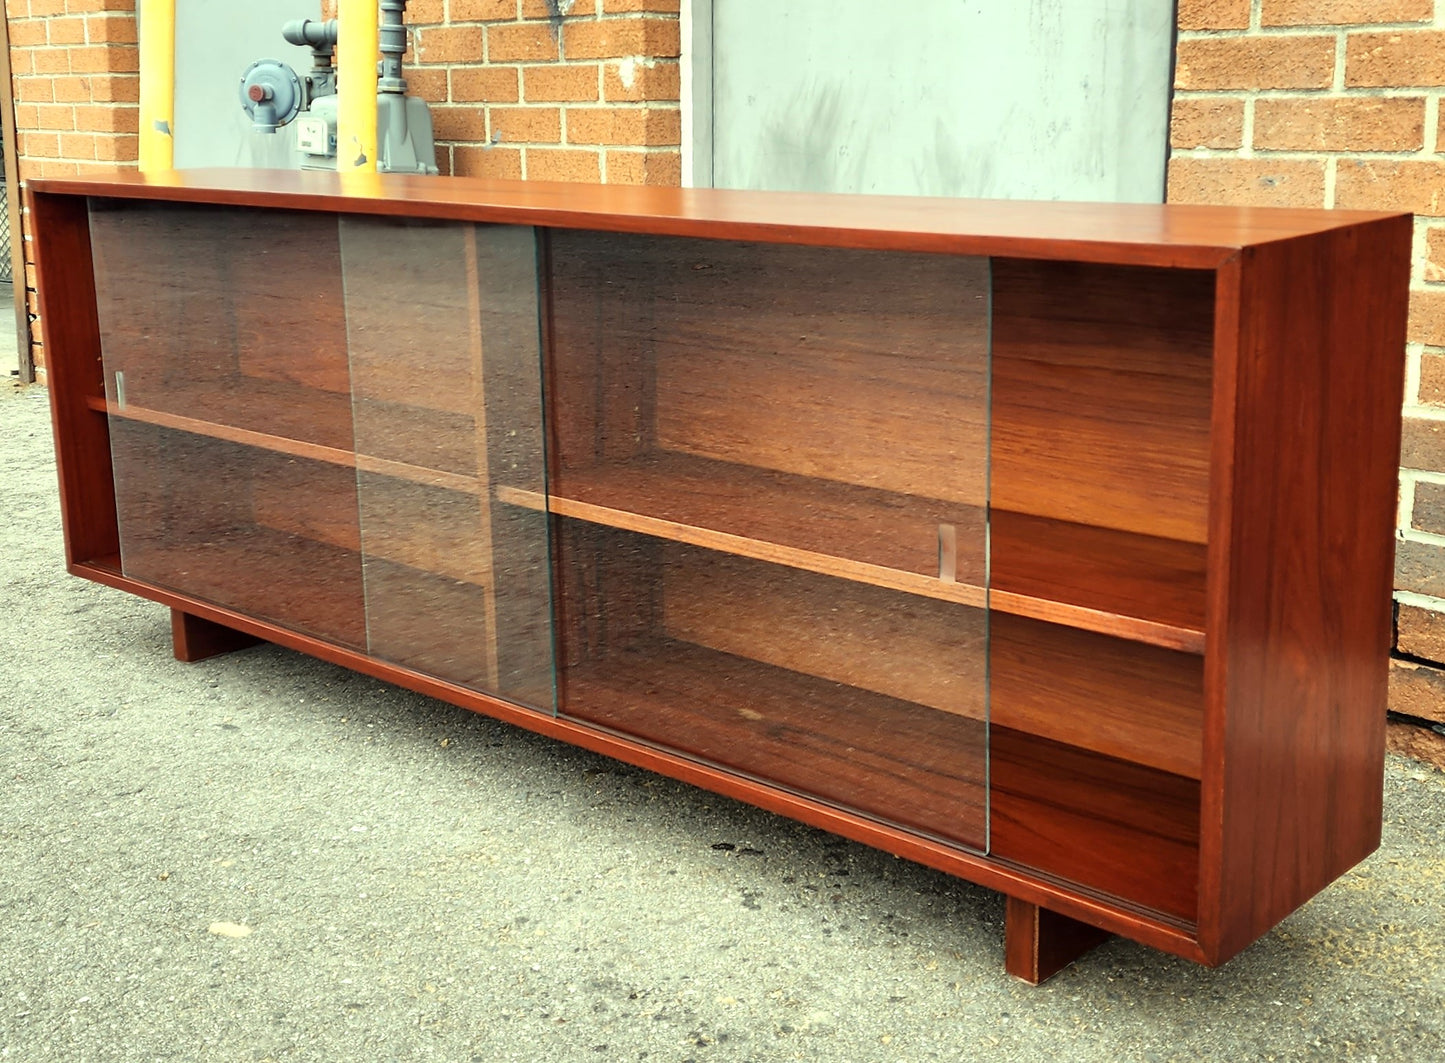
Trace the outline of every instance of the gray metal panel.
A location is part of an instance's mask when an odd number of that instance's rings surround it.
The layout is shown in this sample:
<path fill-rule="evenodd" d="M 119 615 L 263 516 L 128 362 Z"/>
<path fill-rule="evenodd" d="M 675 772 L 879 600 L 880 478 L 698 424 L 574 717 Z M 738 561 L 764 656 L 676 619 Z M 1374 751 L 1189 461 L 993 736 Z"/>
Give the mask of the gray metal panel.
<path fill-rule="evenodd" d="M 291 46 L 281 38 L 281 27 L 292 18 L 320 19 L 320 0 L 247 0 L 246 4 L 210 0 L 178 0 L 176 14 L 176 68 L 174 165 L 178 168 L 228 166 L 298 168 L 301 156 L 294 150 L 294 129 L 288 126 L 271 136 L 254 133 L 238 98 L 238 86 L 247 67 L 257 58 L 276 58 L 288 63 L 303 77 L 311 64 L 309 49 Z"/>
<path fill-rule="evenodd" d="M 1073 200 L 1159 202 L 1163 199 L 1174 22 L 1173 0 L 916 0 L 908 5 L 862 0 L 713 0 L 714 180 L 718 187 Z"/>

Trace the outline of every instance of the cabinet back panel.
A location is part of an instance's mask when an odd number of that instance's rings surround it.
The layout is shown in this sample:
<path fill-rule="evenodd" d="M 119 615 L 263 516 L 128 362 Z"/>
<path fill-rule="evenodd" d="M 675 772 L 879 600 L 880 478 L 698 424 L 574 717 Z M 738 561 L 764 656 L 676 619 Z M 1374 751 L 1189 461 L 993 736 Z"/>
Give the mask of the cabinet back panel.
<path fill-rule="evenodd" d="M 992 724 L 1198 779 L 1202 745 L 1202 661 L 1201 657 L 996 612 L 985 622 L 977 609 L 673 543 L 661 543 L 661 631 L 669 637 L 981 720 L 985 706 L 985 652 L 989 663 L 987 710 Z"/>
<path fill-rule="evenodd" d="M 472 417 L 481 406 L 479 297 L 476 283 L 473 227 L 466 224 L 393 219 L 344 217 L 339 220 L 353 389 L 356 398 Z M 366 450 L 362 438 L 357 448 Z"/>
<path fill-rule="evenodd" d="M 313 536 L 259 523 L 254 502 L 256 488 L 284 481 L 296 485 L 291 526 L 326 527 L 329 537 L 345 542 L 359 538 L 355 471 L 343 466 L 295 459 L 290 456 L 113 417 L 111 423 L 122 568 L 125 575 L 349 646 L 366 647 L 361 555 Z"/>
<path fill-rule="evenodd" d="M 979 609 L 673 543 L 662 544 L 662 630 L 669 637 L 980 720 L 985 710 L 986 619 Z"/>
<path fill-rule="evenodd" d="M 489 649 L 493 636 L 489 619 L 491 615 L 485 587 L 368 555 L 365 561 L 368 648 L 371 655 L 475 689 L 491 689 L 496 685 L 494 656 Z"/>
<path fill-rule="evenodd" d="M 1009 259 L 993 260 L 993 399 L 991 501 L 994 508 L 1197 543 L 1206 541 L 1215 276 L 1210 272 Z"/>
<path fill-rule="evenodd" d="M 972 633 L 949 632 L 927 618 L 913 630 L 879 616 L 870 628 L 857 617 L 859 604 L 844 589 L 837 598 L 844 621 L 826 619 L 829 601 L 807 593 L 815 582 L 842 582 L 565 518 L 557 519 L 561 710 L 704 760 L 890 821 L 980 848 L 985 842 L 986 731 L 980 720 L 838 680 L 827 673 L 848 674 L 847 652 L 862 656 L 849 676 L 916 694 L 947 674 L 973 678 L 981 693 L 982 614 L 973 609 Z M 977 664 L 927 662 L 928 652 L 972 654 Z M 770 601 L 761 577 L 776 572 L 780 580 Z M 725 603 L 732 578 L 744 582 L 743 595 Z M 892 636 L 900 659 L 890 663 L 883 636 Z M 810 622 L 829 625 L 826 631 L 803 630 Z M 746 613 L 754 604 L 769 611 L 756 617 Z M 840 648 L 825 645 L 830 635 L 844 640 Z M 800 625 L 795 628 L 760 630 L 770 624 Z M 971 611 L 955 606 L 955 621 Z M 878 589 L 857 586 L 864 597 Z"/>
<path fill-rule="evenodd" d="M 404 404 L 358 398 L 353 405 L 355 450 L 359 454 L 466 477 L 477 477 L 486 457 L 481 435 L 484 428 L 474 416 Z M 414 367 L 414 371 L 424 373 L 424 368 Z"/>
<path fill-rule="evenodd" d="M 997 612 L 990 615 L 989 713 L 992 724 L 1197 779 L 1202 769 L 1203 662 L 1202 657 Z"/>
<path fill-rule="evenodd" d="M 990 808 L 991 854 L 1105 894 L 1191 922 L 1198 917 L 1200 784 L 1195 780 L 1147 768 L 995 725 L 990 728 Z"/>
<path fill-rule="evenodd" d="M 608 408 L 612 424 L 597 427 L 614 438 L 585 440 L 575 428 L 562 446 L 561 465 L 659 449 L 921 496 L 978 504 L 983 498 L 987 432 L 988 264 L 984 259 L 559 231 L 551 234 L 553 353 L 568 377 L 601 374 L 591 398 Z M 571 392 L 585 404 L 588 384 L 578 378 Z"/>
<path fill-rule="evenodd" d="M 345 475 L 322 484 L 308 474 L 299 462 L 252 486 L 256 522 L 360 553 L 364 538 L 366 555 L 479 585 L 489 582 L 491 567 L 480 531 L 485 519 L 478 496 L 343 468 Z M 358 519 L 358 480 L 361 486 L 360 523 Z"/>
<path fill-rule="evenodd" d="M 251 510 L 255 522 L 276 530 L 326 543 L 340 549 L 359 554 L 361 545 L 356 471 L 338 464 L 326 470 L 325 475 L 314 475 L 318 462 L 297 461 L 287 464 L 276 464 L 265 478 L 250 483 Z"/>
<path fill-rule="evenodd" d="M 172 383 L 224 382 L 241 377 L 349 395 L 345 318 L 337 222 L 335 215 L 225 207 L 93 201 L 91 221 L 102 329 L 108 360 L 117 358 L 122 343 L 131 401 L 143 406 L 166 397 Z"/>

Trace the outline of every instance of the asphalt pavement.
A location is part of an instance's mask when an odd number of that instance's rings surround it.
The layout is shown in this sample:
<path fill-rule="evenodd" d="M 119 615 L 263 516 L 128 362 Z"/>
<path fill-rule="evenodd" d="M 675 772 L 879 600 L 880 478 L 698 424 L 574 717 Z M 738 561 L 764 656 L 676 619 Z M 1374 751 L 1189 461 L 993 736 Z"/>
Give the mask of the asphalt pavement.
<path fill-rule="evenodd" d="M 64 574 L 45 390 L 0 385 L 0 1060 L 165 1061 L 868 1061 L 1445 1060 L 1445 774 L 1393 755 L 1387 764 L 1385 842 L 1380 851 L 1228 965 L 1212 971 L 1123 940 L 1112 940 L 1038 989 L 1010 979 L 1002 969 L 1003 899 L 989 891 L 710 794 L 269 645 L 187 666 L 171 659 L 166 609 Z"/>

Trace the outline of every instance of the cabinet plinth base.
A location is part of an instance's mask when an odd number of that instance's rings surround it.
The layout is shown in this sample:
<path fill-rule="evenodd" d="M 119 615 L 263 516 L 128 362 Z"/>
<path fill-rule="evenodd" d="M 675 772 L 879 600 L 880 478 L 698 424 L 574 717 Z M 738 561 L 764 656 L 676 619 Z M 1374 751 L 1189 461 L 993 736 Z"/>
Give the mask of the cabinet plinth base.
<path fill-rule="evenodd" d="M 1113 935 L 1108 932 L 1010 896 L 1006 898 L 1005 935 L 1005 965 L 1008 973 L 1033 985 L 1040 984 Z"/>
<path fill-rule="evenodd" d="M 249 647 L 264 641 L 256 637 L 173 608 L 171 612 L 171 621 L 174 656 L 179 661 L 191 663 Z"/>

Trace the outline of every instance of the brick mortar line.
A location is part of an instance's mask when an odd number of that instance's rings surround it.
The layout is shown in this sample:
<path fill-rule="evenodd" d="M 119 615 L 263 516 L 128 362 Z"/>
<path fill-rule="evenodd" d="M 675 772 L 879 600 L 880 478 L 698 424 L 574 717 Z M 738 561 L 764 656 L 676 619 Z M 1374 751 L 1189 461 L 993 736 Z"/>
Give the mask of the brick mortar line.
<path fill-rule="evenodd" d="M 1182 100 L 1208 97 L 1278 99 L 1372 99 L 1421 98 L 1445 93 L 1445 84 L 1405 86 L 1346 86 L 1342 89 L 1328 88 L 1174 88 L 1174 95 Z"/>
<path fill-rule="evenodd" d="M 1445 408 L 1426 405 L 1402 406 L 1402 415 L 1418 421 L 1431 422 L 1440 422 L 1445 421 Z M 1445 475 L 1428 469 L 1418 469 L 1414 467 L 1401 465 L 1401 472 L 1420 473 L 1433 473 L 1437 475 Z"/>
<path fill-rule="evenodd" d="M 680 145 L 641 145 L 629 143 L 612 143 L 549 141 L 515 140 L 482 141 L 474 140 L 445 140 L 443 144 L 450 147 L 489 148 L 554 148 L 601 151 L 623 151 L 660 154 L 675 153 L 680 149 Z"/>
<path fill-rule="evenodd" d="M 1433 473 L 1428 477 L 1422 474 L 1413 475 L 1409 478 L 1412 488 L 1417 483 L 1423 483 L 1430 486 L 1445 486 L 1445 475 Z M 1396 532 L 1403 530 L 1409 525 L 1399 525 Z M 1402 499 L 1408 493 L 1402 492 Z"/>
<path fill-rule="evenodd" d="M 1420 406 L 1420 387 L 1423 369 L 1422 354 L 1418 344 L 1406 344 L 1406 351 L 1405 382 L 1403 407 Z"/>
<path fill-rule="evenodd" d="M 1397 529 L 1397 541 L 1435 546 L 1445 548 L 1445 535 L 1430 532 L 1411 527 Z"/>
<path fill-rule="evenodd" d="M 432 105 L 438 107 L 463 108 L 560 109 L 564 111 L 592 111 L 666 109 L 676 109 L 677 101 L 632 100 L 610 101 L 529 101 L 477 101 L 445 102 Z M 84 103 L 79 106 L 90 106 Z"/>
<path fill-rule="evenodd" d="M 1436 22 L 1396 22 L 1390 23 L 1307 24 L 1284 26 L 1261 26 L 1257 28 L 1235 28 L 1178 30 L 1179 41 L 1249 39 L 1287 37 L 1318 37 L 1334 35 L 1354 35 L 1388 33 L 1399 31 L 1434 32 L 1440 27 Z"/>
<path fill-rule="evenodd" d="M 443 28 L 472 27 L 509 27 L 523 25 L 547 25 L 550 16 L 527 16 L 519 15 L 492 19 L 459 19 L 439 22 L 431 21 L 406 21 L 407 31 Z M 596 12 L 585 15 L 566 15 L 561 27 L 564 35 L 567 27 L 573 25 L 615 21 L 636 21 L 647 20 L 667 22 L 680 20 L 679 14 L 669 12 L 615 11 L 611 12 Z M 25 16 L 34 19 L 44 19 L 55 16 Z"/>
<path fill-rule="evenodd" d="M 1210 159 L 1304 161 L 1328 162 L 1343 159 L 1371 162 L 1424 162 L 1445 167 L 1445 159 L 1440 158 L 1438 153 L 1428 155 L 1418 150 L 1411 152 L 1357 149 L 1308 149 L 1234 148 L 1228 149 L 1199 146 L 1171 148 L 1171 157 Z M 1252 154 L 1240 154 L 1248 149 Z"/>
<path fill-rule="evenodd" d="M 555 141 L 509 140 L 502 139 L 494 141 L 464 140 L 446 140 L 441 143 L 453 147 L 502 148 L 546 148 L 591 151 L 624 151 L 662 154 L 680 151 L 680 145 L 641 145 L 625 142 L 611 143 Z"/>

